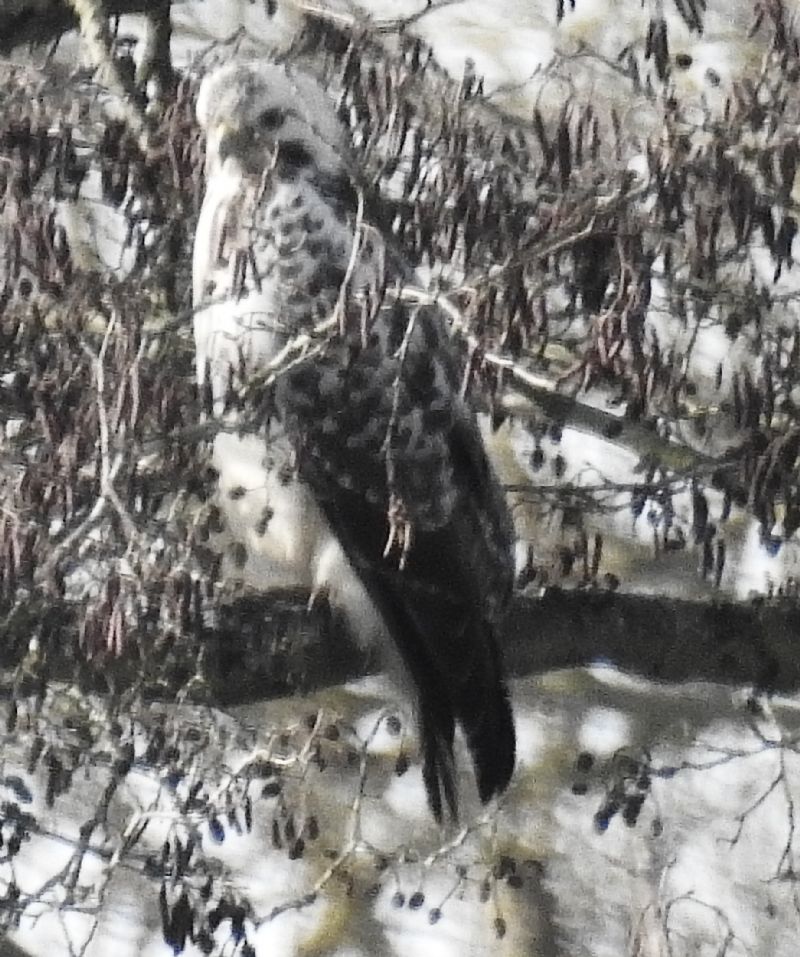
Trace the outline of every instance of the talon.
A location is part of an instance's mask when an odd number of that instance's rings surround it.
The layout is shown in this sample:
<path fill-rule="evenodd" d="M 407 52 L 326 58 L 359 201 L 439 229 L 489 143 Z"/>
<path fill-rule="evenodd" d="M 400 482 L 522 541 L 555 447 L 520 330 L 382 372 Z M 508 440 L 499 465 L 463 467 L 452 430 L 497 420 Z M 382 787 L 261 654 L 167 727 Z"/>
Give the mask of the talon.
<path fill-rule="evenodd" d="M 307 609 L 308 613 L 319 611 L 329 605 L 330 599 L 330 585 L 324 584 L 313 588 L 309 596 L 307 604 Z"/>
<path fill-rule="evenodd" d="M 398 566 L 400 570 L 404 570 L 413 540 L 413 527 L 409 520 L 405 506 L 401 498 L 392 492 L 387 516 L 389 521 L 389 533 L 383 553 L 384 558 L 388 557 L 395 545 L 399 548 L 400 554 Z"/>
<path fill-rule="evenodd" d="M 394 525 L 390 525 L 390 529 L 384 549 L 382 557 L 386 559 L 390 553 L 397 537 L 397 530 Z"/>

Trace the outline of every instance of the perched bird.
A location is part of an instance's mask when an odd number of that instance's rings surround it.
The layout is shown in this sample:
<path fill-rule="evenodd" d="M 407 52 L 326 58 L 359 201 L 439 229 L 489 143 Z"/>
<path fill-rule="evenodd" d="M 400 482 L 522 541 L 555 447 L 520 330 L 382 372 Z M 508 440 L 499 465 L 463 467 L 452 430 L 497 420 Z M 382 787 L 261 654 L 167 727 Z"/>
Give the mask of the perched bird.
<path fill-rule="evenodd" d="M 486 455 L 474 413 L 462 397 L 458 351 L 438 306 L 415 302 L 401 291 L 411 274 L 379 232 L 364 222 L 362 194 L 347 131 L 326 91 L 311 77 L 279 64 L 236 63 L 217 68 L 202 81 L 196 110 L 207 139 L 206 190 L 196 232 L 193 265 L 194 321 L 199 385 L 210 393 L 220 428 L 213 451 L 229 529 L 264 588 L 300 584 L 339 607 L 360 640 L 389 643 L 415 691 L 426 789 L 433 815 L 441 821 L 445 805 L 457 817 L 453 746 L 456 723 L 461 725 L 473 760 L 480 798 L 485 802 L 508 786 L 515 760 L 514 723 L 495 633 L 513 582 L 513 532 L 505 500 Z M 236 399 L 244 385 L 273 377 L 270 403 L 257 422 Z"/>

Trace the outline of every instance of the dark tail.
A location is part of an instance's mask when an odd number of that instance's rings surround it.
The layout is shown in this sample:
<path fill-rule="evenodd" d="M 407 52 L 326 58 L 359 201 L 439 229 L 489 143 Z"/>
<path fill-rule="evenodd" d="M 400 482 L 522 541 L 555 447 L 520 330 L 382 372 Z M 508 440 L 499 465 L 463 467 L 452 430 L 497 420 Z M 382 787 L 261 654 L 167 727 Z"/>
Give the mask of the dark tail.
<path fill-rule="evenodd" d="M 512 775 L 515 758 L 515 734 L 512 714 L 495 635 L 490 625 L 482 620 L 472 571 L 466 572 L 459 558 L 453 567 L 445 557 L 465 546 L 450 528 L 417 536 L 408 568 L 401 572 L 388 567 L 381 557 L 385 542 L 385 517 L 365 516 L 361 494 L 339 492 L 336 498 L 320 498 L 324 511 L 382 618 L 417 691 L 417 711 L 423 763 L 423 778 L 431 810 L 437 821 L 442 821 L 445 805 L 454 820 L 459 816 L 453 748 L 456 721 L 462 725 L 474 765 L 479 795 L 484 802 L 505 789 Z"/>
<path fill-rule="evenodd" d="M 443 818 L 443 797 L 451 816 L 455 821 L 458 816 L 458 799 L 455 781 L 455 766 L 453 752 L 453 743 L 455 723 L 451 707 L 445 695 L 439 694 L 434 697 L 433 689 L 428 682 L 425 690 L 419 688 L 418 716 L 423 765 L 423 780 L 432 814 L 439 824 Z"/>
<path fill-rule="evenodd" d="M 479 795 L 484 803 L 507 788 L 514 769 L 516 750 L 516 735 L 508 691 L 503 675 L 498 646 L 491 626 L 485 623 L 478 623 L 471 626 L 476 633 L 466 639 L 467 647 L 480 648 L 484 653 L 477 656 L 475 666 L 462 684 L 454 698 L 455 715 L 462 725 L 474 765 Z"/>
<path fill-rule="evenodd" d="M 417 690 L 419 730 L 423 762 L 423 777 L 430 807 L 436 820 L 441 823 L 445 803 L 453 820 L 459 818 L 453 749 L 455 722 L 459 722 L 463 728 L 475 770 L 479 795 L 484 803 L 507 787 L 514 769 L 516 740 L 513 717 L 494 632 L 487 623 L 462 620 L 461 635 L 448 634 L 445 626 L 438 635 L 423 627 L 419 608 L 411 609 L 390 590 L 377 589 L 372 592 Z"/>
<path fill-rule="evenodd" d="M 370 592 L 379 609 L 417 692 L 417 714 L 423 763 L 423 778 L 430 808 L 437 822 L 442 822 L 445 801 L 452 819 L 457 819 L 458 807 L 453 750 L 456 713 L 448 681 L 431 653 L 429 641 L 402 600 L 390 589 L 372 587 Z"/>

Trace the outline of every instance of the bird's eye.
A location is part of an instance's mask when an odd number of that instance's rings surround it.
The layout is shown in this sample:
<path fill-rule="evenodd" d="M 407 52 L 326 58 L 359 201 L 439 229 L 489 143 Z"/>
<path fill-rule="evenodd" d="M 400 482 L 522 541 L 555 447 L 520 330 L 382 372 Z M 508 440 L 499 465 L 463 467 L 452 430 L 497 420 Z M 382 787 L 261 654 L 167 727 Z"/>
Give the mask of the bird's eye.
<path fill-rule="evenodd" d="M 263 111 L 258 118 L 258 122 L 261 129 L 269 131 L 279 128 L 282 124 L 285 118 L 285 112 L 276 107 Z"/>
<path fill-rule="evenodd" d="M 279 156 L 281 161 L 284 166 L 296 169 L 302 168 L 310 165 L 313 160 L 313 155 L 301 142 L 293 141 L 285 141 L 280 143 Z"/>

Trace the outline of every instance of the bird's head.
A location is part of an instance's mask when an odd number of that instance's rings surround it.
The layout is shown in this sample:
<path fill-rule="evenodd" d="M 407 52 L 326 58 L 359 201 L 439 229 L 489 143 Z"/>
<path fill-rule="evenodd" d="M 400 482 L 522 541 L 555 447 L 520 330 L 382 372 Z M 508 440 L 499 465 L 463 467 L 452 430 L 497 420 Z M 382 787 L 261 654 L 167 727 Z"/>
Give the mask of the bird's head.
<path fill-rule="evenodd" d="M 233 159 L 246 174 L 259 175 L 274 161 L 279 171 L 292 176 L 306 176 L 316 173 L 337 174 L 342 171 L 347 148 L 345 130 L 326 91 L 311 77 L 293 72 L 283 65 L 258 63 L 227 64 L 209 73 L 202 82 L 197 101 L 197 117 L 207 136 L 207 161 L 209 170 L 219 169 L 229 159 Z"/>

